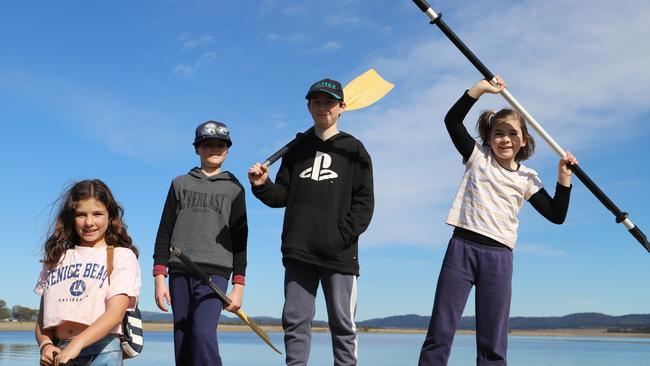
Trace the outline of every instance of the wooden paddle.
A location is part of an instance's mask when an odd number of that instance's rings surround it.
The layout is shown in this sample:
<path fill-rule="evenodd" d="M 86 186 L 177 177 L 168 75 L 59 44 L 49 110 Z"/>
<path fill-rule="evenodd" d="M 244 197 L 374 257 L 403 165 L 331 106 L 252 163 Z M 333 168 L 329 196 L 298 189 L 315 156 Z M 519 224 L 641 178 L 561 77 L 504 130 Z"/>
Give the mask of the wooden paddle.
<path fill-rule="evenodd" d="M 202 271 L 202 270 L 177 248 L 172 246 L 170 249 L 170 253 L 175 256 L 185 264 L 192 273 L 215 292 L 225 306 L 230 305 L 231 301 L 212 281 L 210 277 Z M 246 324 L 270 347 L 277 353 L 281 354 L 283 353 L 272 344 L 266 332 L 253 322 L 245 312 L 241 308 L 234 313 Z"/>

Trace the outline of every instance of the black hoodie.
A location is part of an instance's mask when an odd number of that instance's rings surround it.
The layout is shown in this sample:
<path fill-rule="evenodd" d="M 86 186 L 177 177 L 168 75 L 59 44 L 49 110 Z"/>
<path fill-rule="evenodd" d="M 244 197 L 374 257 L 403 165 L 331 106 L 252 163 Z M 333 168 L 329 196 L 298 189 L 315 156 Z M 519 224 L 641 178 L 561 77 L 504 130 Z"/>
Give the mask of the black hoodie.
<path fill-rule="evenodd" d="M 345 273 L 359 275 L 358 250 L 358 238 L 368 227 L 373 213 L 374 199 L 371 158 L 361 142 L 345 132 L 341 132 L 323 141 L 312 132 L 306 135 L 284 155 L 274 184 L 269 180 L 263 185 L 252 188 L 254 195 L 269 207 L 286 207 L 282 235 L 282 246 L 283 260 L 293 259 L 326 267 Z"/>

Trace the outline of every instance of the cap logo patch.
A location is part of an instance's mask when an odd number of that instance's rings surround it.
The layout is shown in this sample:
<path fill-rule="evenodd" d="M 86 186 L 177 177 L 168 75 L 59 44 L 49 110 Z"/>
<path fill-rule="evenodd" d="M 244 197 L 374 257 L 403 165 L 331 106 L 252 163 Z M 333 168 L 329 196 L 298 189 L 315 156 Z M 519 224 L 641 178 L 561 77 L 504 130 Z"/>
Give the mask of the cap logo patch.
<path fill-rule="evenodd" d="M 335 84 L 323 81 L 322 81 L 315 84 L 314 87 L 325 87 L 330 88 L 336 90 L 337 88 L 337 86 Z"/>

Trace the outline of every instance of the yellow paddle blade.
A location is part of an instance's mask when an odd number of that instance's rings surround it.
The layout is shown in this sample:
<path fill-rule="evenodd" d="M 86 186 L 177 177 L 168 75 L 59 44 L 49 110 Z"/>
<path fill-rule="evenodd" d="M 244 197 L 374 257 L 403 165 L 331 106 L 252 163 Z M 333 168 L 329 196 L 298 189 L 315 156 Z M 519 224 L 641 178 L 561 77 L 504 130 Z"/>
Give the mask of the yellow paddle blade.
<path fill-rule="evenodd" d="M 349 111 L 364 108 L 376 102 L 385 96 L 395 85 L 382 78 L 374 69 L 369 69 L 346 85 L 343 90 L 346 104 L 346 111 Z"/>
<path fill-rule="evenodd" d="M 283 353 L 275 347 L 271 342 L 266 332 L 253 322 L 244 311 L 240 309 L 235 314 L 246 324 L 268 345 L 276 352 L 279 354 Z"/>

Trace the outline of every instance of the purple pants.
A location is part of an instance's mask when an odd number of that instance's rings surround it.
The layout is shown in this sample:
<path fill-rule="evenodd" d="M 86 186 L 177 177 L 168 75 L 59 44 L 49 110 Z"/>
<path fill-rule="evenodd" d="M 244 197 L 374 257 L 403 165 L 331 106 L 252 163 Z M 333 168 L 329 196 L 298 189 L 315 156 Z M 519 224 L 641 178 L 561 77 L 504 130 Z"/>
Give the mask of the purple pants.
<path fill-rule="evenodd" d="M 217 296 L 208 286 L 202 284 L 200 280 L 190 275 L 173 275 L 169 276 L 169 284 L 174 323 L 174 337 L 175 359 L 176 365 L 222 365 L 218 347 L 217 334 L 217 327 L 223 305 L 221 300 Z M 227 288 L 228 280 L 222 276 L 212 275 L 211 279 L 216 286 L 225 292 Z"/>
<path fill-rule="evenodd" d="M 419 366 L 447 365 L 454 336 L 472 286 L 476 286 L 475 299 L 477 358 L 477 365 L 482 366 L 506 365 L 508 322 L 511 298 L 511 284 L 513 265 L 512 251 L 506 247 L 495 247 L 478 244 L 456 237 L 451 237 L 438 280 L 432 314 L 427 334 L 420 353 Z"/>

